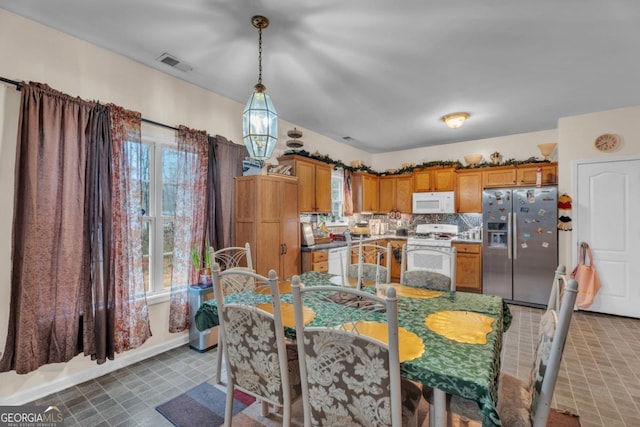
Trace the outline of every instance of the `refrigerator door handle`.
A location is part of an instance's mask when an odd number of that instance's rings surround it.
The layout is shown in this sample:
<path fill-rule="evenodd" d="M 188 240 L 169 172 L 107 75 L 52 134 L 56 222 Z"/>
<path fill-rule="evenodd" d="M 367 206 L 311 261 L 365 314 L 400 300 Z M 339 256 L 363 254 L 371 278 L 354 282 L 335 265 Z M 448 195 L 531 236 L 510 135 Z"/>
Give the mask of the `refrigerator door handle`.
<path fill-rule="evenodd" d="M 518 251 L 517 246 L 518 248 L 517 241 L 517 213 L 513 212 L 513 241 L 514 239 L 513 246 L 513 260 L 517 259 L 517 253 Z"/>
<path fill-rule="evenodd" d="M 508 213 L 507 234 L 507 256 L 509 260 L 511 260 L 512 244 L 511 222 L 511 216 L 512 216 L 511 212 Z"/>

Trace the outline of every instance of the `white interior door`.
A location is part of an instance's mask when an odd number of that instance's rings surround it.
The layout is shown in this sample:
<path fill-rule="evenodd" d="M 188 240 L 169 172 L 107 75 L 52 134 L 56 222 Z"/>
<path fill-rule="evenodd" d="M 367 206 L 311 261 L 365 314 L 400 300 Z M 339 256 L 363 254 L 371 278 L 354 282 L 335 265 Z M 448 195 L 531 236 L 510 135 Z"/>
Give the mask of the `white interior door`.
<path fill-rule="evenodd" d="M 574 166 L 575 189 L 573 238 L 575 261 L 577 265 L 578 245 L 584 241 L 590 245 L 596 267 L 601 283 L 601 288 L 593 303 L 587 310 L 604 313 L 640 318 L 640 237 L 640 220 L 638 216 L 640 212 L 640 158 L 630 158 L 617 160 L 583 161 L 576 162 Z"/>

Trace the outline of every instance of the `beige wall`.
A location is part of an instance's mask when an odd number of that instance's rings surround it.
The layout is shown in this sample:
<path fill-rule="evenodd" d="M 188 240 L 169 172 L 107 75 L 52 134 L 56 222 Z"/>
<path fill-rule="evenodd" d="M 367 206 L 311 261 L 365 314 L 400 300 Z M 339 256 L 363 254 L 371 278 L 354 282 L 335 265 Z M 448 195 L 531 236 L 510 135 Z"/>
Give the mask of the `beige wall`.
<path fill-rule="evenodd" d="M 235 142 L 241 142 L 240 118 L 242 105 L 81 41 L 22 18 L 0 9 L 0 53 L 4 59 L 0 63 L 0 76 L 18 80 L 40 81 L 68 94 L 117 104 L 129 109 L 140 111 L 145 118 L 172 125 L 183 124 L 193 128 L 205 130 L 212 135 L 219 134 Z M 548 142 L 559 142 L 553 158 L 559 162 L 560 176 L 559 191 L 572 193 L 571 165 L 575 159 L 640 154 L 640 107 L 626 109 L 558 119 L 558 128 L 546 131 L 372 155 L 296 126 L 304 132 L 305 149 L 310 152 L 316 151 L 347 163 L 352 160 L 362 160 L 377 170 L 400 167 L 403 162 L 419 163 L 436 160 L 463 160 L 464 154 L 481 153 L 486 157 L 497 150 L 507 159 L 523 160 L 539 154 L 536 144 Z M 115 361 L 98 366 L 81 355 L 67 364 L 47 365 L 28 375 L 17 375 L 13 372 L 0 374 L 0 404 L 14 404 L 23 403 L 136 361 L 186 342 L 186 334 L 168 334 L 167 303 L 152 305 L 150 310 L 153 338 L 139 349 L 118 355 Z M 10 290 L 10 244 L 13 197 L 13 173 L 19 93 L 12 87 L 0 84 L 0 225 L 0 346 L 4 346 L 8 321 Z M 608 132 L 618 133 L 623 139 L 623 148 L 612 154 L 600 154 L 593 149 L 592 141 L 599 135 Z M 573 256 L 570 250 L 570 233 L 561 233 L 560 262 L 572 265 Z M 281 118 L 279 143 L 275 156 L 285 151 L 286 131 L 295 126 Z M 249 81 L 247 97 L 252 85 Z"/>
<path fill-rule="evenodd" d="M 212 135 L 219 134 L 237 143 L 241 143 L 241 116 L 243 105 L 87 43 L 0 9 L 0 53 L 4 59 L 0 63 L 0 76 L 11 79 L 46 83 L 53 88 L 84 99 L 112 103 L 141 112 L 144 118 L 171 125 L 183 124 L 192 128 L 205 130 Z M 168 303 L 158 303 L 149 308 L 153 337 L 139 349 L 118 355 L 115 361 L 98 366 L 81 355 L 66 364 L 47 365 L 27 375 L 17 375 L 12 372 L 0 374 L 0 404 L 17 404 L 29 401 L 187 342 L 187 334 L 168 334 Z M 0 216 L 0 351 L 4 351 L 8 323 L 10 291 L 10 251 L 17 116 L 19 105 L 19 94 L 13 86 L 0 84 Z M 311 152 L 318 150 L 334 158 L 349 160 L 362 159 L 368 162 L 370 155 L 297 126 L 304 134 L 305 149 Z M 274 156 L 285 151 L 286 132 L 295 125 L 281 119 L 279 144 Z M 252 89 L 253 82 L 247 82 L 247 97 Z"/>
<path fill-rule="evenodd" d="M 501 154 L 503 161 L 510 159 L 523 160 L 533 157 L 542 158 L 536 144 L 557 141 L 557 130 L 550 130 L 492 138 L 435 146 L 418 148 L 372 155 L 373 169 L 381 171 L 388 169 L 393 169 L 401 167 L 402 163 L 409 163 L 420 164 L 420 163 L 440 160 L 445 161 L 459 161 L 465 165 L 464 156 L 468 154 L 482 154 L 485 161 L 490 161 L 491 154 L 497 151 Z M 551 160 L 557 160 L 555 151 Z"/>
<path fill-rule="evenodd" d="M 614 159 L 632 156 L 640 156 L 640 106 L 631 107 L 570 117 L 560 118 L 558 124 L 559 192 L 565 192 L 575 197 L 573 193 L 575 189 L 573 163 L 578 160 L 595 159 Z M 576 263 L 577 253 L 571 239 L 573 233 L 560 233 L 560 259 L 566 266 L 572 266 Z M 605 133 L 616 133 L 621 139 L 621 146 L 617 150 L 610 153 L 602 153 L 594 148 L 594 142 L 596 138 Z"/>

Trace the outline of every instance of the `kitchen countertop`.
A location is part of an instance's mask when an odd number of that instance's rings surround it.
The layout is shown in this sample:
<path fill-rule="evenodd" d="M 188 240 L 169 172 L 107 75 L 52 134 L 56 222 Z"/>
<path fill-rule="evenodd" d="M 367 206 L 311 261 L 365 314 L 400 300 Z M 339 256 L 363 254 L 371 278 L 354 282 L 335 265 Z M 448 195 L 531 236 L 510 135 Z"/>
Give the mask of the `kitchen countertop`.
<path fill-rule="evenodd" d="M 464 243 L 477 244 L 481 244 L 484 242 L 480 239 L 465 239 L 456 238 L 452 239 L 453 244 L 454 243 Z"/>
<path fill-rule="evenodd" d="M 319 250 L 325 250 L 348 246 L 346 241 L 334 241 L 334 242 L 322 244 L 318 244 L 311 246 L 301 246 L 301 252 L 309 252 Z M 394 234 L 386 234 L 384 235 L 374 235 L 363 239 L 363 242 L 369 242 L 383 239 L 398 240 L 407 240 L 409 236 L 398 236 Z M 474 244 L 481 244 L 484 242 L 480 239 L 465 239 L 455 238 L 451 240 L 453 243 Z M 359 238 L 356 237 L 352 240 L 354 244 L 358 244 Z"/>
<path fill-rule="evenodd" d="M 309 252 L 319 250 L 324 250 L 337 248 L 342 247 L 347 247 L 347 241 L 334 241 L 334 242 L 322 244 L 316 244 L 312 246 L 301 246 L 301 252 Z M 394 234 L 387 234 L 383 235 L 373 235 L 367 238 L 363 238 L 363 242 L 368 242 L 375 241 L 383 239 L 398 240 L 405 240 L 409 237 L 405 236 L 398 236 Z M 352 242 L 356 245 L 359 241 L 359 237 L 353 237 Z"/>

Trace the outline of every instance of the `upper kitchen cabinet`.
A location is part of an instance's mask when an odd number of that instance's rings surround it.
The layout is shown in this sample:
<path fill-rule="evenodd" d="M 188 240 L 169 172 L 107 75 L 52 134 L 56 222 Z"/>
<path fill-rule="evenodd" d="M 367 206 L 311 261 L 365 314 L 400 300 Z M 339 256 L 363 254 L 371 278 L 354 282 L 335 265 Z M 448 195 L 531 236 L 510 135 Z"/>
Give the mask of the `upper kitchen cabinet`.
<path fill-rule="evenodd" d="M 297 155 L 285 155 L 278 158 L 279 164 L 292 166 L 292 174 L 298 177 L 298 182 L 299 196 L 298 200 L 300 212 L 331 213 L 331 182 L 332 166 L 328 164 L 312 159 Z"/>
<path fill-rule="evenodd" d="M 456 167 L 448 167 L 437 166 L 423 169 L 416 169 L 413 171 L 414 183 L 414 192 L 427 192 L 450 191 L 454 191 L 456 174 L 455 173 Z"/>
<path fill-rule="evenodd" d="M 404 213 L 411 213 L 412 209 L 413 177 L 410 173 L 404 175 L 384 176 L 379 178 L 379 207 L 378 211 L 384 213 L 394 211 L 398 211 Z"/>
<path fill-rule="evenodd" d="M 496 167 L 490 167 L 483 169 L 482 176 L 483 174 L 483 187 L 507 187 L 516 185 L 516 171 L 514 166 L 498 166 Z"/>
<path fill-rule="evenodd" d="M 482 172 L 477 169 L 462 169 L 456 171 L 456 186 L 455 190 L 456 204 L 456 212 L 461 213 L 478 213 L 482 212 L 482 203 L 483 181 Z"/>
<path fill-rule="evenodd" d="M 234 197 L 235 211 L 234 225 L 235 229 L 235 246 L 243 246 L 248 242 L 251 248 L 253 266 L 257 273 L 266 276 L 271 269 L 276 270 L 278 277 L 287 278 L 300 273 L 300 228 L 297 198 L 298 198 L 298 179 L 294 177 L 254 175 L 235 178 L 235 193 Z"/>
<path fill-rule="evenodd" d="M 551 185 L 557 183 L 557 163 L 545 163 L 526 165 L 520 165 L 516 167 L 517 185 L 536 185 L 537 181 L 538 167 L 541 173 L 540 185 Z"/>
<path fill-rule="evenodd" d="M 504 187 L 537 185 L 538 181 L 538 168 L 540 168 L 540 185 L 551 185 L 557 183 L 557 163 L 536 163 L 532 164 L 525 164 L 514 166 L 509 166 L 491 167 L 483 169 L 483 187 Z"/>
<path fill-rule="evenodd" d="M 379 212 L 379 176 L 364 172 L 354 172 L 352 176 L 352 194 L 353 198 L 354 212 Z"/>

